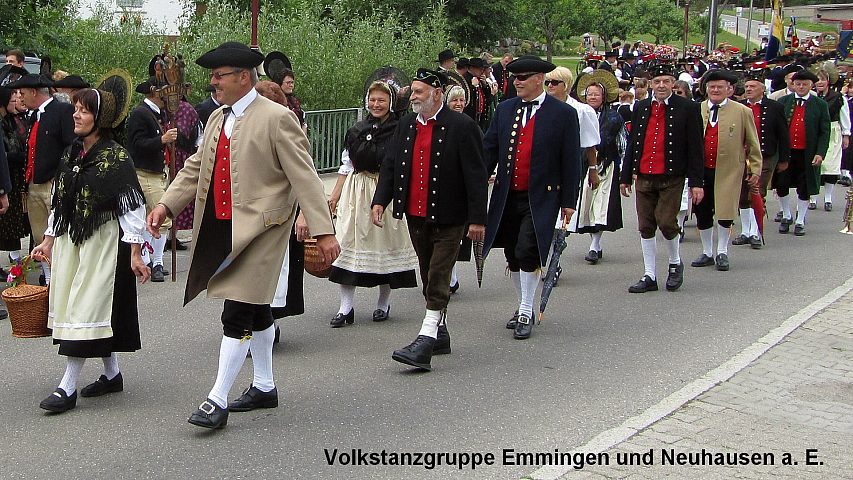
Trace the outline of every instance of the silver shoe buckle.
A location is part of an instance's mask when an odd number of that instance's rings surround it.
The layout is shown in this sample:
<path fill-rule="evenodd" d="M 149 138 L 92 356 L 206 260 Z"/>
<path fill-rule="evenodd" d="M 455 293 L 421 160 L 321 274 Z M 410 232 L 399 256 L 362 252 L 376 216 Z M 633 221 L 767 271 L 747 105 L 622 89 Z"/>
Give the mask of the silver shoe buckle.
<path fill-rule="evenodd" d="M 203 412 L 208 415 L 211 415 L 215 410 L 215 406 L 209 402 L 205 401 L 199 406 L 199 410 Z"/>
<path fill-rule="evenodd" d="M 530 323 L 532 321 L 531 320 L 528 316 L 521 314 L 523 315 L 519 315 L 517 321 L 518 323 L 526 325 Z"/>

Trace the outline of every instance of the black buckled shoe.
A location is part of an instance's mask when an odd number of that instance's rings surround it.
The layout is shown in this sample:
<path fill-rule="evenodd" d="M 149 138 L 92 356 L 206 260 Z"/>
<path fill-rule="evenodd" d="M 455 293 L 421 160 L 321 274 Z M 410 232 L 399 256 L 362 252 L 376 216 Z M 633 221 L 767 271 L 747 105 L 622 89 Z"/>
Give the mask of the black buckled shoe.
<path fill-rule="evenodd" d="M 171 272 L 161 265 L 163 275 L 166 276 L 168 276 Z M 152 270 L 153 273 L 154 267 L 154 266 L 152 262 L 150 262 L 146 265 Z"/>
<path fill-rule="evenodd" d="M 448 331 L 446 325 L 439 325 L 438 328 L 437 337 L 432 350 L 432 355 L 451 354 L 451 345 L 450 336 Z"/>
<path fill-rule="evenodd" d="M 449 289 L 450 294 L 454 294 L 459 290 L 460 286 L 458 281 L 457 279 L 456 283 L 450 286 Z"/>
<path fill-rule="evenodd" d="M 389 319 L 390 309 L 390 304 L 386 310 L 376 309 L 373 313 L 372 317 L 374 322 L 381 322 L 385 321 Z"/>
<path fill-rule="evenodd" d="M 41 401 L 39 407 L 50 412 L 57 413 L 61 413 L 72 409 L 76 407 L 77 393 L 75 390 L 69 397 L 63 389 L 58 388 L 49 396 Z"/>
<path fill-rule="evenodd" d="M 732 240 L 732 245 L 740 246 L 741 245 L 745 245 L 749 243 L 749 239 L 748 235 L 740 234 Z"/>
<path fill-rule="evenodd" d="M 797 236 L 804 236 L 805 234 L 805 229 L 804 225 L 799 224 L 795 224 L 794 229 L 794 235 Z"/>
<path fill-rule="evenodd" d="M 788 219 L 782 218 L 780 222 L 779 231 L 780 234 L 785 234 L 789 233 L 790 229 L 790 225 L 793 223 L 792 219 Z"/>
<path fill-rule="evenodd" d="M 728 271 L 730 267 L 729 259 L 726 253 L 722 253 L 717 255 L 715 260 L 716 266 L 716 270 L 721 271 Z"/>
<path fill-rule="evenodd" d="M 783 217 L 783 213 L 782 211 L 778 211 L 773 221 L 778 223 L 781 222 L 781 221 Z"/>
<path fill-rule="evenodd" d="M 816 202 L 810 201 L 808 205 L 808 210 L 815 210 L 817 209 L 817 205 Z"/>
<path fill-rule="evenodd" d="M 123 391 L 123 380 L 122 375 L 120 372 L 112 379 L 107 379 L 106 375 L 101 375 L 96 381 L 86 386 L 80 392 L 80 397 L 95 397 L 110 393 L 120 392 Z"/>
<path fill-rule="evenodd" d="M 189 247 L 183 242 L 179 240 L 176 240 L 176 245 L 175 250 L 178 251 L 184 251 L 188 250 Z"/>
<path fill-rule="evenodd" d="M 194 425 L 210 429 L 216 429 L 226 427 L 229 413 L 227 408 L 220 407 L 214 402 L 208 398 L 199 406 L 198 410 L 189 417 L 188 422 Z"/>
<path fill-rule="evenodd" d="M 514 331 L 513 338 L 518 339 L 527 339 L 531 336 L 533 327 L 534 321 L 532 317 L 525 314 L 519 314 L 517 321 L 517 324 Z"/>
<path fill-rule="evenodd" d="M 629 293 L 645 293 L 651 291 L 658 291 L 658 285 L 655 279 L 652 279 L 649 275 L 644 275 L 638 282 L 628 288 Z"/>
<path fill-rule="evenodd" d="M 690 262 L 692 267 L 702 267 L 714 265 L 715 263 L 713 258 L 703 253 L 703 254 L 698 257 L 694 261 Z"/>
<path fill-rule="evenodd" d="M 338 328 L 342 327 L 346 324 L 354 324 L 354 309 L 351 309 L 349 313 L 345 314 L 340 313 L 336 314 L 330 322 L 331 328 Z"/>
<path fill-rule="evenodd" d="M 155 265 L 152 270 L 150 278 L 152 282 L 165 282 L 165 274 L 162 265 Z"/>
<path fill-rule="evenodd" d="M 665 285 L 666 290 L 670 291 L 674 291 L 678 290 L 683 283 L 683 275 L 684 265 L 682 261 L 677 264 L 669 264 L 668 271 L 668 276 Z"/>
<path fill-rule="evenodd" d="M 828 212 L 831 212 L 833 207 L 832 202 L 825 202 L 824 206 L 824 210 Z"/>
<path fill-rule="evenodd" d="M 749 244 L 752 249 L 761 249 L 762 247 L 762 241 L 760 236 L 758 235 L 753 235 L 749 237 Z"/>
<path fill-rule="evenodd" d="M 277 388 L 274 387 L 271 391 L 267 392 L 261 391 L 253 386 L 251 386 L 245 390 L 241 396 L 228 404 L 228 410 L 236 412 L 245 412 L 263 408 L 276 408 L 278 404 Z"/>
<path fill-rule="evenodd" d="M 590 250 L 584 258 L 584 260 L 593 265 L 597 264 L 600 259 L 602 255 L 601 251 Z"/>
<path fill-rule="evenodd" d="M 433 354 L 433 348 L 437 340 L 420 334 L 412 343 L 407 346 L 397 350 L 392 353 L 392 359 L 398 362 L 426 370 L 431 370 L 431 358 Z"/>
<path fill-rule="evenodd" d="M 509 329 L 515 329 L 517 322 L 519 312 L 520 311 L 516 310 L 513 315 L 511 319 L 506 323 L 506 328 Z"/>

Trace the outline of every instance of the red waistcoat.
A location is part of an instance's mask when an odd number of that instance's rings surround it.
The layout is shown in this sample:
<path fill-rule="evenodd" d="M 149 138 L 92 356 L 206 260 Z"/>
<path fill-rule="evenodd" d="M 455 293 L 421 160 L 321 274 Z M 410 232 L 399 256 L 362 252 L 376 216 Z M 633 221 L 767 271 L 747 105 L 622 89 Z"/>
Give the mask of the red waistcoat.
<path fill-rule="evenodd" d="M 751 107 L 753 113 L 754 121 L 757 131 L 759 139 L 761 138 L 761 104 L 757 103 L 753 104 L 750 104 L 750 109 Z"/>
<path fill-rule="evenodd" d="M 416 120 L 416 135 L 412 153 L 411 172 L 409 180 L 409 186 L 406 213 L 411 216 L 426 217 L 429 181 L 432 135 L 435 120 L 428 120 L 426 126 Z"/>
<path fill-rule="evenodd" d="M 707 168 L 716 168 L 716 161 L 718 150 L 718 130 L 719 122 L 713 126 L 707 125 L 704 138 L 705 144 L 704 152 L 705 152 L 704 166 Z"/>
<path fill-rule="evenodd" d="M 532 151 L 535 118 L 535 115 L 528 120 L 527 124 L 519 129 L 517 139 L 517 145 L 512 183 L 510 189 L 514 191 L 527 191 L 529 187 L 530 166 Z"/>
<path fill-rule="evenodd" d="M 639 164 L 639 172 L 643 174 L 665 174 L 665 155 L 664 157 L 666 130 L 665 107 L 664 102 L 652 101 L 651 112 L 644 140 L 643 154 Z"/>
<path fill-rule="evenodd" d="M 230 139 L 225 135 L 224 128 L 220 134 L 217 145 L 213 176 L 211 188 L 213 192 L 213 196 L 216 218 L 220 220 L 231 220 L 232 216 L 232 202 L 230 172 Z"/>
<path fill-rule="evenodd" d="M 806 147 L 805 116 L 805 106 L 796 105 L 794 108 L 789 129 L 791 145 L 790 148 L 793 149 L 804 150 Z"/>
<path fill-rule="evenodd" d="M 27 164 L 25 172 L 25 182 L 28 184 L 34 179 L 34 165 L 36 150 L 36 143 L 37 133 L 39 125 L 38 119 L 33 125 L 30 132 L 28 140 L 28 155 Z"/>

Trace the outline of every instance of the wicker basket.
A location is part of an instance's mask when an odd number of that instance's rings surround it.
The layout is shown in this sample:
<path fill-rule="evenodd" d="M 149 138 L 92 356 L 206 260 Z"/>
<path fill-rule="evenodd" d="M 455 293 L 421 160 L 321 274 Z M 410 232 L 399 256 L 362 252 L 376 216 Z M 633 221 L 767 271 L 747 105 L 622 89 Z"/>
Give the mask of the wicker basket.
<path fill-rule="evenodd" d="M 33 338 L 50 336 L 52 332 L 47 326 L 48 312 L 48 287 L 23 284 L 7 288 L 1 294 L 8 310 L 13 336 L 20 338 Z"/>
<path fill-rule="evenodd" d="M 331 271 L 331 265 L 325 265 L 323 261 L 322 256 L 316 244 L 316 239 L 312 238 L 306 238 L 304 241 L 304 267 L 306 272 L 318 278 L 328 278 Z"/>

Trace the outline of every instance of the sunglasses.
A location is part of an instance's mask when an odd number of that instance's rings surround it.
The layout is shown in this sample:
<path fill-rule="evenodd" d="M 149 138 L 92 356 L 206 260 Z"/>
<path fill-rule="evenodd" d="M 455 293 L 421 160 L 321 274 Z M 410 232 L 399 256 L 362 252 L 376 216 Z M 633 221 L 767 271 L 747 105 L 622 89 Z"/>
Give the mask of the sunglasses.
<path fill-rule="evenodd" d="M 510 78 L 512 80 L 525 81 L 531 77 L 537 74 L 538 73 L 528 73 L 524 74 L 512 74 Z"/>
<path fill-rule="evenodd" d="M 543 83 L 547 86 L 557 86 L 566 82 L 563 81 L 554 79 L 556 80 L 547 80 Z"/>

